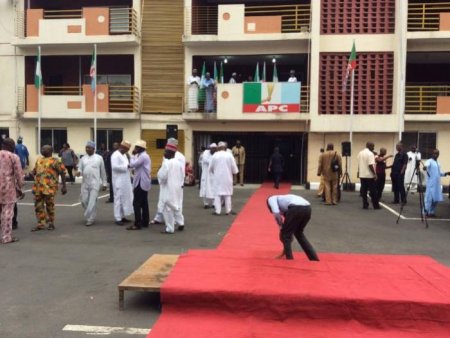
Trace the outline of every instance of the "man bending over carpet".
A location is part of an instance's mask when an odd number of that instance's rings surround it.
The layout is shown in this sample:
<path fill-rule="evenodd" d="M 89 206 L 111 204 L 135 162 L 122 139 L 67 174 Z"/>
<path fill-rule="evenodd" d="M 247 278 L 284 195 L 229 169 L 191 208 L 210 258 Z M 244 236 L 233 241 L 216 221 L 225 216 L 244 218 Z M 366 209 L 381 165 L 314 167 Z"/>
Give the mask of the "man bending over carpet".
<path fill-rule="evenodd" d="M 280 228 L 279 238 L 283 245 L 283 251 L 277 258 L 285 257 L 289 260 L 293 259 L 292 247 L 291 245 L 294 235 L 310 261 L 320 261 L 313 247 L 309 242 L 304 234 L 304 230 L 311 217 L 311 207 L 309 202 L 305 199 L 296 195 L 288 194 L 286 195 L 276 195 L 270 196 L 267 200 L 267 204 L 269 211 L 273 214 L 276 221 Z"/>

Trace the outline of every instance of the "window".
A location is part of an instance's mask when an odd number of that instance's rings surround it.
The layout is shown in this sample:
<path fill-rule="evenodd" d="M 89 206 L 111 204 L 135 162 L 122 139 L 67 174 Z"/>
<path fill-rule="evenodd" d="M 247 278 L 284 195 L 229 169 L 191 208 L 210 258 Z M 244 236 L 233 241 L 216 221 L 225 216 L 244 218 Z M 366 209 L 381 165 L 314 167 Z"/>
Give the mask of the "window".
<path fill-rule="evenodd" d="M 8 137 L 9 137 L 9 128 L 0 128 L 0 138 L 2 139 Z"/>
<path fill-rule="evenodd" d="M 97 129 L 97 138 L 96 142 L 98 149 L 103 144 L 107 145 L 107 150 L 109 150 L 113 148 L 112 146 L 114 142 L 118 142 L 119 143 L 122 141 L 123 137 L 123 130 L 121 129 Z M 91 129 L 92 139 L 94 138 L 94 131 L 95 130 Z"/>
<path fill-rule="evenodd" d="M 58 154 L 61 149 L 63 144 L 67 142 L 67 130 L 63 128 L 49 128 L 45 129 L 41 129 L 41 146 L 47 145 L 51 145 L 53 148 L 53 152 Z M 38 150 L 38 153 L 40 153 L 40 150 Z"/>
<path fill-rule="evenodd" d="M 411 145 L 416 145 L 421 153 L 423 159 L 431 158 L 432 151 L 436 148 L 436 133 L 430 132 L 426 133 L 418 132 L 404 132 L 402 135 L 402 141 L 406 150 L 410 150 L 409 149 Z"/>

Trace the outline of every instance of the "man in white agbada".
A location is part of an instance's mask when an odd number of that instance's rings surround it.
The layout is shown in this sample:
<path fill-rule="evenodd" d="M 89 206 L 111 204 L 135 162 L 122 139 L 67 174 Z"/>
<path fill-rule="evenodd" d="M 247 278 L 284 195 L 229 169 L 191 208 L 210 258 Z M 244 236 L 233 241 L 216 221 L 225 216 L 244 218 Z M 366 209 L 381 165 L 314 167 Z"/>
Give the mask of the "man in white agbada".
<path fill-rule="evenodd" d="M 160 186 L 161 195 L 160 195 L 163 206 L 163 214 L 165 222 L 165 229 L 160 233 L 169 234 L 173 234 L 175 231 L 175 224 L 176 220 L 180 221 L 183 225 L 178 225 L 178 230 L 181 231 L 184 229 L 184 220 L 179 202 L 180 202 L 180 196 L 182 193 L 182 184 L 184 181 L 184 176 L 181 164 L 178 160 L 174 158 L 176 150 L 176 147 L 170 144 L 167 144 L 165 150 L 163 163 L 157 175 Z"/>
<path fill-rule="evenodd" d="M 199 195 L 203 200 L 203 204 L 205 209 L 212 207 L 214 201 L 213 184 L 213 175 L 209 171 L 209 166 L 213 156 L 216 151 L 217 147 L 217 143 L 212 143 L 207 150 L 203 151 L 202 164 L 202 173 L 201 178 L 200 191 Z"/>
<path fill-rule="evenodd" d="M 410 150 L 411 151 L 407 152 L 408 160 L 407 166 L 405 172 L 404 185 L 405 183 L 405 189 L 406 191 L 408 187 L 411 182 L 410 191 L 413 192 L 417 192 L 418 179 L 417 172 L 415 174 L 414 171 L 417 160 L 421 161 L 421 154 L 417 149 L 416 145 L 411 145 Z"/>
<path fill-rule="evenodd" d="M 201 80 L 199 76 L 197 74 L 197 69 L 193 69 L 192 71 L 192 75 L 189 76 L 187 83 L 189 88 L 188 91 L 188 111 L 195 112 L 199 110 L 198 96 L 199 90 L 201 84 Z"/>
<path fill-rule="evenodd" d="M 178 140 L 174 138 L 169 138 L 167 141 L 167 145 L 171 145 L 175 150 L 175 154 L 174 158 L 181 164 L 183 172 L 183 181 L 181 185 L 183 188 L 184 184 L 184 180 L 186 161 L 185 157 L 182 153 L 177 150 Z M 164 222 L 163 207 L 163 203 L 161 199 L 161 191 L 160 189 L 157 210 L 154 219 L 149 223 L 154 224 L 163 224 Z M 184 229 L 184 217 L 182 217 L 183 207 L 183 189 L 179 196 L 180 200 L 179 203 L 181 210 L 181 217 L 176 214 L 175 222 L 181 230 Z"/>
<path fill-rule="evenodd" d="M 100 188 L 105 191 L 107 187 L 107 180 L 105 167 L 103 159 L 100 155 L 95 154 L 95 143 L 92 141 L 88 141 L 85 148 L 86 154 L 79 160 L 79 171 L 78 176 L 82 176 L 81 192 L 80 199 L 82 207 L 85 209 L 84 215 L 86 219 L 86 226 L 90 226 L 94 223 L 96 215 L 97 200 Z"/>
<path fill-rule="evenodd" d="M 231 197 L 233 194 L 233 174 L 237 174 L 239 171 L 235 162 L 234 158 L 230 153 L 226 151 L 226 145 L 224 142 L 220 142 L 218 146 L 219 151 L 217 151 L 213 156 L 209 168 L 210 173 L 214 176 L 214 185 L 213 189 L 214 193 L 214 203 L 215 211 L 213 215 L 221 215 L 222 199 L 224 199 L 225 205 L 225 211 L 227 215 L 232 213 L 232 206 Z"/>
<path fill-rule="evenodd" d="M 127 141 L 122 141 L 117 151 L 115 151 L 111 157 L 112 178 L 114 193 L 114 213 L 115 223 L 121 226 L 132 221 L 124 218 L 133 214 L 133 192 L 129 164 L 129 160 L 127 154 L 131 147 L 131 144 Z"/>

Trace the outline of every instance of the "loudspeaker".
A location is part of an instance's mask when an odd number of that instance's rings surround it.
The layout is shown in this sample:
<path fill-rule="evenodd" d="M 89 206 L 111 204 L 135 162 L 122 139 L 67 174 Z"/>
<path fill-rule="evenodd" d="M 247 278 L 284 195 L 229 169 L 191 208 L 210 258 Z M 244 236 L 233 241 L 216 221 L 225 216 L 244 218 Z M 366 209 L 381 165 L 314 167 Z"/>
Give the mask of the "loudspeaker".
<path fill-rule="evenodd" d="M 351 156 L 351 143 L 347 141 L 341 143 L 342 149 L 342 156 L 348 157 Z"/>
<path fill-rule="evenodd" d="M 166 139 L 173 138 L 174 138 L 178 140 L 178 125 L 166 125 Z"/>

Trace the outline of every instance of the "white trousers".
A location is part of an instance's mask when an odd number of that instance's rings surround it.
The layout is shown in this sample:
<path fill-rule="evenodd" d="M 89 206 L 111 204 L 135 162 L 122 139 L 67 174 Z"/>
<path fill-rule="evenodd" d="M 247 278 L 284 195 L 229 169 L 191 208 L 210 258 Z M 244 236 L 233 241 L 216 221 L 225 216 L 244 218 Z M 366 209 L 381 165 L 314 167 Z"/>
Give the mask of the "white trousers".
<path fill-rule="evenodd" d="M 169 232 L 173 233 L 175 230 L 175 223 L 179 225 L 184 226 L 184 217 L 181 211 L 181 209 L 175 206 L 172 203 L 168 202 L 164 204 L 163 212 L 163 216 L 165 221 L 166 231 Z"/>
<path fill-rule="evenodd" d="M 225 210 L 226 214 L 229 214 L 231 212 L 232 208 L 232 206 L 231 195 L 224 195 L 222 196 L 215 196 L 214 203 L 215 212 L 218 214 L 222 213 L 221 212 L 222 204 L 222 198 L 225 202 Z"/>
<path fill-rule="evenodd" d="M 97 200 L 99 193 L 99 189 L 93 188 L 87 186 L 82 184 L 81 187 L 81 193 L 80 198 L 81 204 L 85 211 L 84 213 L 84 217 L 85 217 L 87 221 L 91 222 L 95 221 L 96 214 Z"/>
<path fill-rule="evenodd" d="M 164 217 L 163 212 L 165 204 L 159 198 L 157 206 L 157 211 L 153 220 L 160 223 L 164 223 Z"/>

